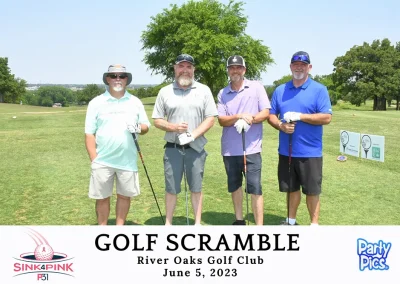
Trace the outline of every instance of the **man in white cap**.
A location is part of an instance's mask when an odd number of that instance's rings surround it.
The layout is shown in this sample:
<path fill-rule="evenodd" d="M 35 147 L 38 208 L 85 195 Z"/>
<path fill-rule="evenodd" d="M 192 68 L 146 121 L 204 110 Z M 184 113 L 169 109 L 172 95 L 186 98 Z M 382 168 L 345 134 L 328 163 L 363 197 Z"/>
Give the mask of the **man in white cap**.
<path fill-rule="evenodd" d="M 138 134 L 142 135 L 148 132 L 150 124 L 143 105 L 139 99 L 127 92 L 126 87 L 132 82 L 132 74 L 127 72 L 124 66 L 117 64 L 109 66 L 108 71 L 103 74 L 103 82 L 109 87 L 106 92 L 92 99 L 88 105 L 85 124 L 85 144 L 91 163 L 91 174 L 89 190 L 89 197 L 96 200 L 96 210 L 98 225 L 107 225 L 110 212 L 110 198 L 113 193 L 114 179 L 116 179 L 116 190 L 117 194 L 116 209 L 116 225 L 124 225 L 129 210 L 132 197 L 140 194 L 137 161 L 138 153 L 132 137 L 132 133 L 128 129 Z"/>

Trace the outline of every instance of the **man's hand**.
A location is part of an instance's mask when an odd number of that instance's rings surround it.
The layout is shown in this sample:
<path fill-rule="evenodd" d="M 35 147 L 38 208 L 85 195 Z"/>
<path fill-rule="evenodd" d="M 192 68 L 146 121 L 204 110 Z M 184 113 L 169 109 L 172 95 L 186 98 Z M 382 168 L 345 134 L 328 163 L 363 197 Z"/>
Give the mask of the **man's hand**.
<path fill-rule="evenodd" d="M 185 145 L 189 143 L 194 141 L 194 138 L 190 132 L 186 132 L 184 133 L 180 133 L 182 134 L 178 135 L 179 143 L 181 145 Z"/>
<path fill-rule="evenodd" d="M 283 117 L 286 122 L 290 123 L 295 122 L 300 120 L 300 117 L 301 113 L 297 112 L 286 112 Z"/>
<path fill-rule="evenodd" d="M 184 133 L 187 132 L 188 128 L 188 123 L 186 122 L 182 122 L 177 124 L 176 125 L 176 132 L 180 133 Z"/>
<path fill-rule="evenodd" d="M 139 133 L 137 134 L 141 133 L 141 126 L 138 122 L 137 124 L 128 124 L 127 127 L 129 132 L 134 133 Z"/>
<path fill-rule="evenodd" d="M 240 119 L 233 125 L 235 126 L 238 133 L 240 134 L 244 131 L 247 132 L 249 130 L 250 126 L 244 119 Z"/>

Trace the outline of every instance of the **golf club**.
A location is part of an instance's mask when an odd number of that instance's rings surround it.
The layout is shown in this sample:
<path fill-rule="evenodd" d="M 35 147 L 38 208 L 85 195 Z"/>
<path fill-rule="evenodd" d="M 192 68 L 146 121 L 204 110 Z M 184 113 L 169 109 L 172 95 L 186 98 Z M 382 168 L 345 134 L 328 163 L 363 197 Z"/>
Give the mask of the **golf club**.
<path fill-rule="evenodd" d="M 247 213 L 246 217 L 247 221 L 247 225 L 249 225 L 249 213 L 248 196 L 247 179 L 247 167 L 246 154 L 245 137 L 245 131 L 246 130 L 242 129 L 242 142 L 243 146 L 244 166 L 244 173 L 245 183 L 246 201 L 246 207 Z"/>
<path fill-rule="evenodd" d="M 186 168 L 185 161 L 185 157 L 186 151 L 185 153 L 185 149 L 182 145 L 183 164 L 183 169 L 184 183 L 185 193 L 186 209 L 186 213 L 187 225 L 189 225 L 189 217 L 188 200 L 187 185 Z"/>
<path fill-rule="evenodd" d="M 292 183 L 291 168 L 292 150 L 292 135 L 294 134 L 289 134 L 289 154 L 288 161 L 289 169 L 288 167 L 289 179 L 289 188 L 287 194 L 287 225 L 290 225 L 289 220 L 290 201 L 290 194 L 292 187 Z"/>
<path fill-rule="evenodd" d="M 155 200 L 163 223 L 165 226 L 165 222 L 158 203 L 153 187 L 144 162 L 137 138 L 136 133 L 131 131 L 131 127 L 130 129 L 128 125 L 128 129 L 131 133 L 135 144 L 144 168 L 147 178 Z"/>

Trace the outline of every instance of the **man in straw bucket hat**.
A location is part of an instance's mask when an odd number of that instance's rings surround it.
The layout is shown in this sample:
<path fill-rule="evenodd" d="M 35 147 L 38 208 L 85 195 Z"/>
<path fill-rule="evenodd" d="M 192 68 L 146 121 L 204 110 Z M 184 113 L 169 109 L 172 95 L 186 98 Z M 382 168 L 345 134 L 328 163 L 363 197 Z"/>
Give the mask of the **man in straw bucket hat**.
<path fill-rule="evenodd" d="M 142 102 L 136 97 L 127 92 L 126 87 L 132 82 L 132 74 L 126 71 L 125 67 L 119 64 L 109 66 L 108 71 L 103 74 L 103 81 L 108 87 L 104 93 L 92 99 L 88 105 L 85 124 L 85 144 L 91 163 L 91 175 L 89 189 L 89 197 L 96 200 L 96 210 L 98 225 L 107 225 L 110 212 L 110 198 L 113 193 L 114 178 L 116 181 L 116 191 L 117 195 L 116 208 L 116 225 L 124 225 L 130 206 L 131 198 L 140 194 L 138 169 L 137 162 L 138 153 L 130 129 L 136 134 L 144 135 L 148 132 L 150 124 Z"/>

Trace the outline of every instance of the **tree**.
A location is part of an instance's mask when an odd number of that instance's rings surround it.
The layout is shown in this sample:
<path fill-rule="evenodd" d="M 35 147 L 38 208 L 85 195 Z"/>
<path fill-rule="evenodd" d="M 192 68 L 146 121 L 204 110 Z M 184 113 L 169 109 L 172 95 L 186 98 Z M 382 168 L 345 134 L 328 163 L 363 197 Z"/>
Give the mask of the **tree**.
<path fill-rule="evenodd" d="M 144 61 L 155 74 L 163 74 L 166 78 L 166 82 L 175 79 L 172 66 L 178 54 L 187 53 L 194 57 L 196 64 L 195 79 L 209 86 L 215 97 L 219 90 L 227 84 L 226 60 L 232 55 L 237 54 L 245 57 L 247 70 L 246 77 L 250 79 L 259 79 L 262 72 L 266 71 L 267 66 L 273 63 L 270 50 L 267 46 L 262 45 L 262 41 L 254 39 L 245 34 L 248 19 L 241 13 L 243 3 L 231 0 L 227 6 L 214 0 L 195 1 L 191 0 L 179 7 L 175 4 L 170 5 L 170 9 L 165 9 L 160 13 L 151 18 L 151 22 L 142 34 L 141 39 L 145 53 Z"/>
<path fill-rule="evenodd" d="M 25 80 L 19 78 L 15 78 L 8 66 L 8 58 L 4 58 L 0 57 L 0 102 L 11 103 L 19 103 L 22 97 L 25 92 L 26 84 Z"/>
<path fill-rule="evenodd" d="M 396 71 L 394 76 L 393 79 L 395 86 L 397 86 L 396 90 L 393 94 L 390 99 L 396 100 L 396 110 L 400 110 L 400 42 L 397 42 L 396 45 L 395 49 L 396 51 L 396 56 L 395 67 Z"/>
<path fill-rule="evenodd" d="M 24 104 L 38 106 L 39 104 L 38 97 L 35 91 L 26 91 L 22 98 L 22 100 Z"/>
<path fill-rule="evenodd" d="M 90 102 L 93 98 L 104 93 L 105 91 L 104 87 L 99 87 L 98 85 L 94 84 L 89 84 L 82 90 L 77 92 L 77 98 L 78 104 L 86 104 Z"/>
<path fill-rule="evenodd" d="M 9 103 L 19 103 L 22 99 L 23 96 L 26 91 L 26 86 L 27 82 L 24 80 L 20 78 L 15 78 L 17 79 L 12 78 L 15 79 L 9 83 L 9 88 L 4 94 L 4 102 Z M 11 76 L 14 77 L 14 76 L 15 75 Z"/>
<path fill-rule="evenodd" d="M 349 100 L 352 104 L 359 106 L 369 98 L 373 98 L 374 102 L 373 106 L 373 110 L 386 110 L 386 100 L 391 98 L 399 92 L 396 64 L 398 64 L 400 52 L 396 52 L 395 48 L 388 39 L 374 40 L 371 45 L 365 42 L 362 46 L 354 46 L 343 56 L 337 57 L 334 62 L 335 69 L 332 76 L 335 86 L 341 88 L 345 99 Z"/>
<path fill-rule="evenodd" d="M 38 90 L 36 94 L 38 97 L 38 104 L 41 106 L 51 106 L 55 103 L 60 103 L 64 106 L 67 106 L 74 101 L 74 98 L 73 91 L 65 87 L 59 86 L 41 86 Z"/>

